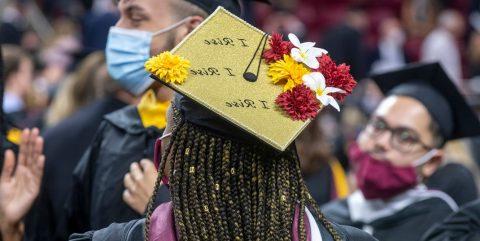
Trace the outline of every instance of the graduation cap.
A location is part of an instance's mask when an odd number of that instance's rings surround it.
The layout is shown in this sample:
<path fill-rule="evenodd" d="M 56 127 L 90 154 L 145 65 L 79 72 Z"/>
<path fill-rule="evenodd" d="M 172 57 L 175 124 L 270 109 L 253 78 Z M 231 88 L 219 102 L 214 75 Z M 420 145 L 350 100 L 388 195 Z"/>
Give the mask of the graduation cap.
<path fill-rule="evenodd" d="M 434 121 L 439 125 L 440 132 L 446 141 L 456 139 L 480 135 L 480 123 L 477 117 L 439 63 L 425 63 L 421 64 L 412 64 L 400 69 L 371 76 L 383 93 L 389 96 L 393 95 L 410 97 L 415 99 L 422 103 L 426 108 Z"/>
<path fill-rule="evenodd" d="M 341 83 L 353 83 L 354 81 L 348 71 L 348 67 L 341 65 L 337 71 L 337 67 L 328 56 L 316 48 L 312 52 L 317 52 L 321 62 L 328 63 L 329 71 L 324 70 L 323 86 L 321 91 L 317 91 L 316 87 L 308 87 L 305 78 L 313 70 L 302 62 L 298 62 L 290 56 L 294 51 L 287 50 L 272 64 L 264 55 L 273 48 L 266 49 L 267 42 L 272 45 L 273 37 L 254 27 L 222 7 L 218 7 L 215 11 L 170 52 L 165 52 L 151 58 L 145 65 L 147 70 L 152 73 L 151 77 L 165 84 L 181 94 L 176 96 L 174 105 L 178 107 L 187 121 L 214 131 L 228 137 L 251 142 L 260 140 L 278 150 L 283 151 L 288 147 L 323 107 L 315 94 L 326 94 L 331 89 L 325 89 L 328 81 L 339 77 Z M 274 80 L 271 74 L 274 66 L 289 66 L 287 71 L 289 77 L 280 84 Z M 298 42 L 298 40 L 290 42 L 278 40 L 277 34 L 278 49 L 283 49 Z M 303 45 L 313 49 L 314 43 L 306 43 Z M 296 83 L 281 85 L 288 82 L 295 77 Z M 334 101 L 333 96 L 324 96 Z M 311 78 L 312 83 L 318 79 Z M 326 105 L 332 102 L 321 102 Z M 342 76 L 336 75 L 342 71 Z M 287 111 L 294 109 L 293 113 Z M 335 85 L 328 83 L 333 88 Z"/>

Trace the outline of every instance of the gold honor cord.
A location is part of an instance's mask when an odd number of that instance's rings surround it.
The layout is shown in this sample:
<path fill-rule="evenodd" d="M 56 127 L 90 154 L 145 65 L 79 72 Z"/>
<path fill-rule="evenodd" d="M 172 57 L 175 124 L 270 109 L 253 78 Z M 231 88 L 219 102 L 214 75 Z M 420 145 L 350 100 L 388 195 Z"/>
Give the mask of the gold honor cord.
<path fill-rule="evenodd" d="M 243 74 L 244 79 L 250 82 L 256 82 L 258 78 L 259 71 L 261 62 L 262 61 L 262 57 L 261 57 L 265 49 L 266 43 L 268 38 L 266 37 L 269 35 L 265 34 L 264 34 L 253 56 Z M 248 72 L 248 70 L 252 64 L 257 55 L 258 51 L 259 51 L 260 47 L 262 47 L 262 51 L 260 52 L 260 56 L 256 72 L 256 74 L 252 73 L 253 72 Z"/>

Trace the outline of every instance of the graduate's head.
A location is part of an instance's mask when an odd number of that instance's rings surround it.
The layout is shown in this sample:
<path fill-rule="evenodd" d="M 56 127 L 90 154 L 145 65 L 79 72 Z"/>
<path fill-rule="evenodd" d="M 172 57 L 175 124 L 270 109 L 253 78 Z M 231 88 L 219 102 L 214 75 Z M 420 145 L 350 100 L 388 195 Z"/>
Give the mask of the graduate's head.
<path fill-rule="evenodd" d="M 163 176 L 167 176 L 173 204 L 175 221 L 181 240 L 262 240 L 292 240 L 295 209 L 304 210 L 306 206 L 315 213 L 317 217 L 337 241 L 341 239 L 330 223 L 321 213 L 317 205 L 309 193 L 303 180 L 298 157 L 294 145 L 281 152 L 251 137 L 237 127 L 222 120 L 193 102 L 177 96 L 168 113 L 168 123 L 162 141 L 162 157 L 159 167 L 158 185 Z M 300 240 L 306 240 L 304 219 L 300 218 L 297 222 Z M 153 209 L 152 200 L 147 210 L 146 236 L 149 236 L 150 215 Z M 193 106 L 201 113 L 199 119 L 205 120 L 200 123 L 190 116 Z"/>
<path fill-rule="evenodd" d="M 402 69 L 374 76 L 373 78 L 382 91 L 387 96 L 375 111 L 366 127 L 360 134 L 356 145 L 351 148 L 350 154 L 357 178 L 357 183 L 366 198 L 389 198 L 415 186 L 420 179 L 430 177 L 442 163 L 442 148 L 446 141 L 459 138 L 480 135 L 480 124 L 476 116 L 438 63 L 429 64 L 411 65 Z"/>
<path fill-rule="evenodd" d="M 117 0 L 117 6 L 120 13 L 120 17 L 117 23 L 110 30 L 106 49 L 107 65 L 110 75 L 126 90 L 135 96 L 139 96 L 145 92 L 148 88 L 152 87 L 159 90 L 161 85 L 149 78 L 149 74 L 144 69 L 144 63 L 151 56 L 170 50 L 184 38 L 208 16 L 208 12 L 188 0 Z"/>
<path fill-rule="evenodd" d="M 399 95 L 392 95 L 385 98 L 374 112 L 367 125 L 358 138 L 358 143 L 361 148 L 378 160 L 384 160 L 390 162 L 392 165 L 401 167 L 410 166 L 422 166 L 421 174 L 424 176 L 430 176 L 436 169 L 441 162 L 443 153 L 441 149 L 445 139 L 440 132 L 438 123 L 431 117 L 425 105 L 416 99 L 411 97 Z M 428 153 L 433 153 L 422 163 L 416 163 Z"/>
<path fill-rule="evenodd" d="M 152 39 L 150 45 L 150 55 L 155 55 L 167 50 L 170 50 L 177 44 L 190 32 L 204 20 L 208 16 L 207 12 L 196 5 L 185 0 L 119 0 L 117 5 L 120 12 L 120 18 L 115 26 L 124 29 L 139 30 L 153 33 Z M 174 28 L 170 27 L 177 26 Z"/>

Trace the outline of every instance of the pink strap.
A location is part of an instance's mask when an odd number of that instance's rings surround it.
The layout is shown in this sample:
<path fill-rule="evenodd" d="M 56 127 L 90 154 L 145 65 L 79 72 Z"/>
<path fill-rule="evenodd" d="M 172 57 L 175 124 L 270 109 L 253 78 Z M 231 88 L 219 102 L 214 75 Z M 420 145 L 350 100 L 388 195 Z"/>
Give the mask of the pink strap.
<path fill-rule="evenodd" d="M 156 168 L 158 172 L 159 165 L 161 160 L 160 161 L 161 144 L 161 137 L 159 138 L 157 138 L 155 142 L 154 153 L 154 158 L 153 156 L 154 162 L 155 168 Z"/>

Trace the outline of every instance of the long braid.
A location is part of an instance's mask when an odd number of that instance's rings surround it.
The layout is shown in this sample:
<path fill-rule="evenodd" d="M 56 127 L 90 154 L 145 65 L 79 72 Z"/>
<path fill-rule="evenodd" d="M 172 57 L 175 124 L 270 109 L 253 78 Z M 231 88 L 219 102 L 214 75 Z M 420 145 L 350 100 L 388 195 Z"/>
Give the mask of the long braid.
<path fill-rule="evenodd" d="M 208 155 L 207 160 L 203 160 L 206 162 L 206 167 L 205 171 L 206 181 L 207 186 L 206 191 L 208 192 L 209 202 L 209 212 L 214 212 L 209 217 L 213 219 L 209 222 L 221 231 L 220 232 L 223 237 L 226 237 L 226 232 L 223 224 L 222 223 L 221 219 L 217 218 L 212 218 L 212 216 L 220 216 L 220 211 L 218 207 L 218 199 L 216 194 L 215 185 L 215 181 L 214 177 L 215 173 L 214 165 L 214 161 L 208 161 L 211 160 L 215 160 L 215 148 L 217 143 L 215 138 L 210 138 L 208 145 Z"/>
<path fill-rule="evenodd" d="M 235 234 L 234 239 L 237 240 L 244 240 L 244 231 L 242 227 L 249 228 L 241 224 L 244 224 L 244 220 L 242 219 L 241 210 L 242 203 L 241 203 L 241 196 L 239 190 L 239 186 L 244 187 L 243 183 L 240 184 L 238 176 L 242 174 L 240 170 L 238 165 L 244 161 L 238 156 L 242 153 L 242 148 L 240 147 L 240 153 L 236 152 L 232 152 L 232 158 L 230 162 L 230 171 L 231 179 L 230 177 L 231 194 L 230 207 L 233 208 L 234 226 L 234 230 Z M 239 148 L 234 148 L 237 149 Z"/>
<path fill-rule="evenodd" d="M 199 140 L 189 137 L 191 138 L 187 138 L 187 148 L 185 152 L 185 157 L 183 160 L 183 164 L 180 170 L 179 170 L 182 176 L 181 191 L 181 196 L 182 210 L 184 211 L 185 225 L 187 226 L 187 230 L 189 230 L 187 237 L 181 237 L 182 240 L 187 240 L 191 239 L 196 240 L 200 240 L 198 235 L 199 231 L 197 228 L 197 224 L 194 211 L 197 207 L 192 203 L 196 198 L 194 194 L 190 190 L 192 183 L 194 180 L 189 174 L 191 166 L 191 162 L 192 156 L 196 156 L 196 148 L 194 140 Z M 188 133 L 192 133 L 193 127 L 189 125 Z M 196 132 L 194 137 L 198 138 L 198 132 Z"/>
<path fill-rule="evenodd" d="M 157 197 L 160 188 L 158 187 L 160 186 L 168 155 L 163 155 L 159 164 L 159 166 L 157 172 L 157 177 L 156 179 L 153 193 L 148 203 L 146 213 L 146 218 L 145 222 L 144 235 L 145 240 L 148 240 L 149 236 L 151 219 L 151 215 L 153 211 L 156 197 Z M 175 141 L 175 136 L 172 136 L 171 140 L 166 148 L 166 153 L 169 153 L 173 148 Z"/>
<path fill-rule="evenodd" d="M 280 198 L 282 213 L 287 214 L 291 213 L 289 211 L 293 208 L 294 210 L 294 204 L 295 202 L 291 199 L 289 191 L 291 186 L 290 187 L 290 182 L 288 178 L 285 178 L 283 181 L 281 178 L 277 178 L 277 184 L 280 188 Z M 290 222 L 290 219 L 280 218 L 281 225 L 282 229 L 281 237 L 283 241 L 291 241 L 291 224 L 294 222 Z M 280 160 L 279 169 L 280 175 L 285 177 L 290 177 L 290 172 L 288 166 L 289 159 L 283 158 Z"/>
<path fill-rule="evenodd" d="M 267 240 L 284 241 L 291 240 L 296 208 L 300 213 L 297 223 L 299 236 L 301 241 L 306 241 L 305 219 L 304 219 L 305 207 L 311 207 L 320 221 L 332 235 L 336 241 L 341 240 L 330 222 L 324 218 L 314 204 L 303 181 L 298 158 L 294 148 L 289 148 L 282 154 L 262 144 L 247 144 L 238 142 L 228 138 L 218 136 L 187 121 L 174 131 L 171 144 L 167 148 L 168 155 L 162 157 L 161 166 L 165 166 L 164 158 L 169 157 L 168 162 L 170 166 L 170 189 L 172 196 L 175 223 L 179 235 L 179 239 L 183 241 L 191 241 L 210 240 L 214 241 L 237 240 L 252 240 L 263 241 Z M 144 232 L 148 238 L 148 226 Z M 148 220 L 152 210 L 149 208 Z"/>
<path fill-rule="evenodd" d="M 214 164 L 215 168 L 215 184 L 214 188 L 216 193 L 216 202 L 217 208 L 223 229 L 221 229 L 222 233 L 222 240 L 229 240 L 230 235 L 229 231 L 228 218 L 226 211 L 226 207 L 223 201 L 223 190 L 222 181 L 224 177 L 223 172 L 222 164 L 223 160 L 223 153 L 225 145 L 225 141 L 218 141 L 217 147 L 217 151 L 215 154 Z"/>
<path fill-rule="evenodd" d="M 208 236 L 206 227 L 214 222 L 210 214 L 209 199 L 208 195 L 205 195 L 206 191 L 206 177 L 205 179 L 206 171 L 206 164 L 205 164 L 207 152 L 207 137 L 203 132 L 200 136 L 199 148 L 198 152 L 197 163 L 195 173 L 196 177 L 195 179 L 199 181 L 191 187 L 196 190 L 197 202 L 201 202 L 199 204 L 201 212 L 197 211 L 197 216 L 201 216 L 200 220 L 202 240 L 208 240 Z"/>

